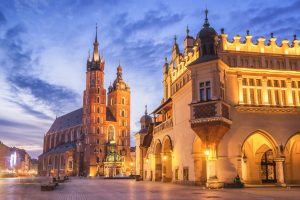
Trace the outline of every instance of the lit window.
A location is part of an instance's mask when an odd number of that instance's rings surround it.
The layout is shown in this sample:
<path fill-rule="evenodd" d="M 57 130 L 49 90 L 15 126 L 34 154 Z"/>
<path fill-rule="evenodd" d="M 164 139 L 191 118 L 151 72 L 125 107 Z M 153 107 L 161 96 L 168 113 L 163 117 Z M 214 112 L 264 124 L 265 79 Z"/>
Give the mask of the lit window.
<path fill-rule="evenodd" d="M 207 82 L 200 82 L 200 101 L 207 101 L 211 100 L 211 86 L 210 81 L 205 81 Z"/>

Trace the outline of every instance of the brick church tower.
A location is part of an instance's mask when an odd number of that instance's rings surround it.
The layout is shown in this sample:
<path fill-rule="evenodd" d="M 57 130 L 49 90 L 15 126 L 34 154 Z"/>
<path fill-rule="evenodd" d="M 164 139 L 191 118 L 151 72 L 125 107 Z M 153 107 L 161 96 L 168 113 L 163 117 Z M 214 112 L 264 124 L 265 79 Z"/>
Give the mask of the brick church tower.
<path fill-rule="evenodd" d="M 117 77 L 112 86 L 109 87 L 108 98 L 108 106 L 106 102 L 106 91 L 104 87 L 104 68 L 105 64 L 104 59 L 99 53 L 99 45 L 97 37 L 97 27 L 96 29 L 96 35 L 94 43 L 94 47 L 92 56 L 89 55 L 87 62 L 86 81 L 86 88 L 83 95 L 83 120 L 82 120 L 84 136 L 84 157 L 83 161 L 84 165 L 84 174 L 91 176 L 101 175 L 108 176 L 114 176 L 118 174 L 129 174 L 131 169 L 130 146 L 130 89 L 129 87 L 122 78 L 122 67 L 119 65 L 117 69 Z"/>
<path fill-rule="evenodd" d="M 103 132 L 105 124 L 106 118 L 106 91 L 104 87 L 104 65 L 105 67 L 104 59 L 100 57 L 99 50 L 99 44 L 97 38 L 97 26 L 96 29 L 96 34 L 94 43 L 94 47 L 92 57 L 89 56 L 87 61 L 86 82 L 86 88 L 83 95 L 83 131 L 85 134 L 85 142 L 84 159 L 84 165 L 85 173 L 89 174 L 92 171 L 97 171 L 97 164 L 101 158 L 99 157 L 98 153 L 100 150 L 99 146 L 100 142 L 103 138 L 104 134 L 101 134 L 101 130 Z"/>

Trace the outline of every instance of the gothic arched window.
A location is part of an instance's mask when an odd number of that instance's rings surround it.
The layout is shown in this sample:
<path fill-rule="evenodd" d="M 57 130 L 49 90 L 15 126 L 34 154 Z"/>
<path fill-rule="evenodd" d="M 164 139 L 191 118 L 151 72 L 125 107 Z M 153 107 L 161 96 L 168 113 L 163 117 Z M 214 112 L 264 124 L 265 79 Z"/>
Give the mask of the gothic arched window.
<path fill-rule="evenodd" d="M 114 127 L 113 126 L 109 126 L 108 131 L 108 141 L 114 141 L 114 134 L 115 136 L 114 131 Z"/>

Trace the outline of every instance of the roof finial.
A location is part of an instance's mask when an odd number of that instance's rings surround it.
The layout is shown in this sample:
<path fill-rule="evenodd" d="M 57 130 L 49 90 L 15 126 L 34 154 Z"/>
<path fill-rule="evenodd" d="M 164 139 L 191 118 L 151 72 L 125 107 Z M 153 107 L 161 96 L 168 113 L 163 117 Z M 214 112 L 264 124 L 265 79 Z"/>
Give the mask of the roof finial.
<path fill-rule="evenodd" d="M 177 39 L 177 37 L 175 33 L 174 38 L 174 42 L 176 45 Z"/>
<path fill-rule="evenodd" d="M 271 38 L 274 38 L 274 33 L 272 31 L 270 35 L 271 35 Z"/>
<path fill-rule="evenodd" d="M 167 57 L 165 57 L 165 63 L 167 63 Z"/>
<path fill-rule="evenodd" d="M 225 33 L 225 29 L 223 28 L 221 28 L 221 34 L 224 34 Z"/>
<path fill-rule="evenodd" d="M 210 25 L 208 21 L 208 10 L 206 7 L 205 12 L 205 22 L 203 26 L 205 27 L 209 27 Z"/>
<path fill-rule="evenodd" d="M 248 36 L 250 35 L 250 31 L 248 29 L 246 32 L 247 37 Z"/>
<path fill-rule="evenodd" d="M 190 32 L 188 25 L 186 28 L 186 35 L 189 36 L 189 32 Z"/>
<path fill-rule="evenodd" d="M 97 40 L 97 37 L 98 27 L 96 22 L 96 29 L 95 42 L 95 43 L 99 42 Z"/>
<path fill-rule="evenodd" d="M 149 114 L 147 112 L 147 105 L 145 105 L 145 115 Z"/>
<path fill-rule="evenodd" d="M 297 41 L 297 35 L 295 33 L 293 36 L 295 41 L 296 39 Z"/>

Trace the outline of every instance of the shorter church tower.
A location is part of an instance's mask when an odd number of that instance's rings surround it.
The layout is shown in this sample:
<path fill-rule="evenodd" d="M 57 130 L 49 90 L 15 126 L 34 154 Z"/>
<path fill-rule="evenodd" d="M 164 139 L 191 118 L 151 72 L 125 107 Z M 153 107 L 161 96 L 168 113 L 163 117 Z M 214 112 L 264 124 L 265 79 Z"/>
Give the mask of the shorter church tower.
<path fill-rule="evenodd" d="M 114 140 L 116 145 L 116 151 L 122 156 L 125 165 L 126 171 L 130 170 L 130 161 L 131 163 L 130 154 L 130 88 L 126 82 L 124 81 L 122 76 L 123 70 L 120 64 L 117 68 L 117 76 L 113 84 L 109 87 L 108 96 L 108 104 L 107 108 L 115 119 L 117 123 L 115 126 L 115 136 Z"/>

